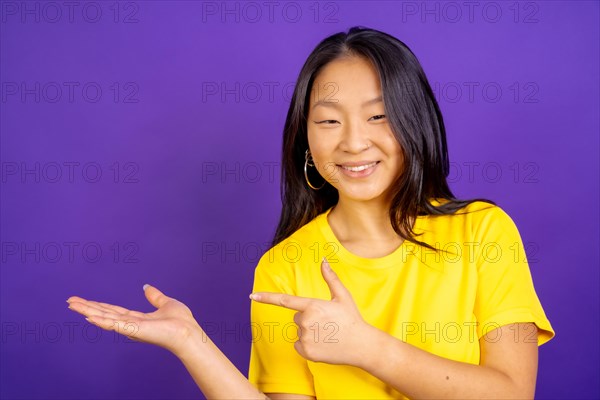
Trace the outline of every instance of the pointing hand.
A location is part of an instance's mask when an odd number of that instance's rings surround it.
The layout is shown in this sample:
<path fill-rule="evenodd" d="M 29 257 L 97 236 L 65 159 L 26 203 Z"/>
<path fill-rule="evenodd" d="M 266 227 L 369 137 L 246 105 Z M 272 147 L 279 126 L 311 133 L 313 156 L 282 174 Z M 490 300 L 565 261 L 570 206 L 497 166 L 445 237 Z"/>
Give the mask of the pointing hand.
<path fill-rule="evenodd" d="M 303 297 L 280 293 L 259 292 L 250 295 L 251 299 L 258 302 L 287 308 L 298 311 L 294 316 L 294 321 L 298 327 L 299 340 L 295 342 L 294 347 L 299 354 L 308 360 L 336 364 L 359 365 L 362 356 L 361 350 L 373 327 L 364 321 L 350 293 L 324 258 L 321 267 L 321 273 L 330 290 L 331 300 L 326 300 Z"/>

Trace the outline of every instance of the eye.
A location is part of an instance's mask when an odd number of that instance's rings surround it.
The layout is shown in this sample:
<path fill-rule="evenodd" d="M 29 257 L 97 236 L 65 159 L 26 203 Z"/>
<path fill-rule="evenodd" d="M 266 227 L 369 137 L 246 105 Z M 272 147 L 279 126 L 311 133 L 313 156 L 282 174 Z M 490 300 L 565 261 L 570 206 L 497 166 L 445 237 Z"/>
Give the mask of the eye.
<path fill-rule="evenodd" d="M 320 121 L 314 121 L 314 123 L 319 124 L 332 124 L 339 123 L 339 121 L 335 120 L 324 120 Z"/>
<path fill-rule="evenodd" d="M 380 120 L 386 118 L 386 116 L 384 115 L 377 115 L 372 117 L 368 120 Z"/>

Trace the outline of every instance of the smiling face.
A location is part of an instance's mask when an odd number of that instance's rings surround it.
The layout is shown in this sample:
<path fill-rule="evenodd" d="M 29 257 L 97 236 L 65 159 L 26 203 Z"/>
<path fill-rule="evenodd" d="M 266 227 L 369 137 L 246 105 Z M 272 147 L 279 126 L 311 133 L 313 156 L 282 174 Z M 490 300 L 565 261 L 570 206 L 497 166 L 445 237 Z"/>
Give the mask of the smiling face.
<path fill-rule="evenodd" d="M 377 71 L 366 59 L 359 57 L 345 57 L 333 61 L 324 66 L 315 79 L 310 96 L 307 126 L 309 148 L 317 170 L 338 191 L 341 202 L 345 198 L 361 201 L 384 199 L 390 187 L 402 170 L 402 150 L 393 133 L 385 115 L 380 82 Z"/>

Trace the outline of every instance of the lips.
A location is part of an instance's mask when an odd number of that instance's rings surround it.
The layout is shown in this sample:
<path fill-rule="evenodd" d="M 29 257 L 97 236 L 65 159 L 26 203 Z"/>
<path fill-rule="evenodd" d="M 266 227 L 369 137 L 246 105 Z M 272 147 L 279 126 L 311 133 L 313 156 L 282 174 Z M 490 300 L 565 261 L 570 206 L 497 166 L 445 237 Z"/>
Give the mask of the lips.
<path fill-rule="evenodd" d="M 341 164 L 336 164 L 340 167 L 346 170 L 355 172 L 359 172 L 372 167 L 379 163 L 381 161 L 377 161 L 365 160 L 366 161 L 350 162 L 349 162 Z"/>

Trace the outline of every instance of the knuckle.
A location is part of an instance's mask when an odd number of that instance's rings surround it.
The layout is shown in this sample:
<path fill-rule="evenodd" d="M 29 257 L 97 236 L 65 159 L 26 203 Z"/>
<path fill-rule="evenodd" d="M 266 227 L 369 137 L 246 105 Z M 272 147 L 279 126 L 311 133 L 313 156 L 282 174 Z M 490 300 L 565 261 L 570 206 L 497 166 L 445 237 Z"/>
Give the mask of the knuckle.
<path fill-rule="evenodd" d="M 322 306 L 318 304 L 315 304 L 311 306 L 311 313 L 315 315 L 316 317 L 321 318 L 325 316 L 326 315 L 326 311 L 323 306 Z"/>
<path fill-rule="evenodd" d="M 297 352 L 302 356 L 305 358 L 307 358 L 302 345 L 300 341 L 296 341 L 294 344 L 294 347 Z"/>
<path fill-rule="evenodd" d="M 307 348 L 307 344 L 310 344 L 307 336 L 300 336 L 298 340 L 299 344 L 306 350 Z"/>
<path fill-rule="evenodd" d="M 286 294 L 284 294 L 279 297 L 279 305 L 284 307 L 288 305 L 289 301 L 289 296 Z"/>
<path fill-rule="evenodd" d="M 302 348 L 304 353 L 305 358 L 306 358 L 313 361 L 317 361 L 318 355 L 319 354 L 315 354 L 315 352 L 310 345 L 308 346 L 304 346 L 306 345 L 302 344 Z"/>
<path fill-rule="evenodd" d="M 305 321 L 300 321 L 300 323 L 296 325 L 298 325 L 299 329 L 303 329 L 307 331 L 309 331 L 311 328 L 311 324 L 309 322 Z"/>

